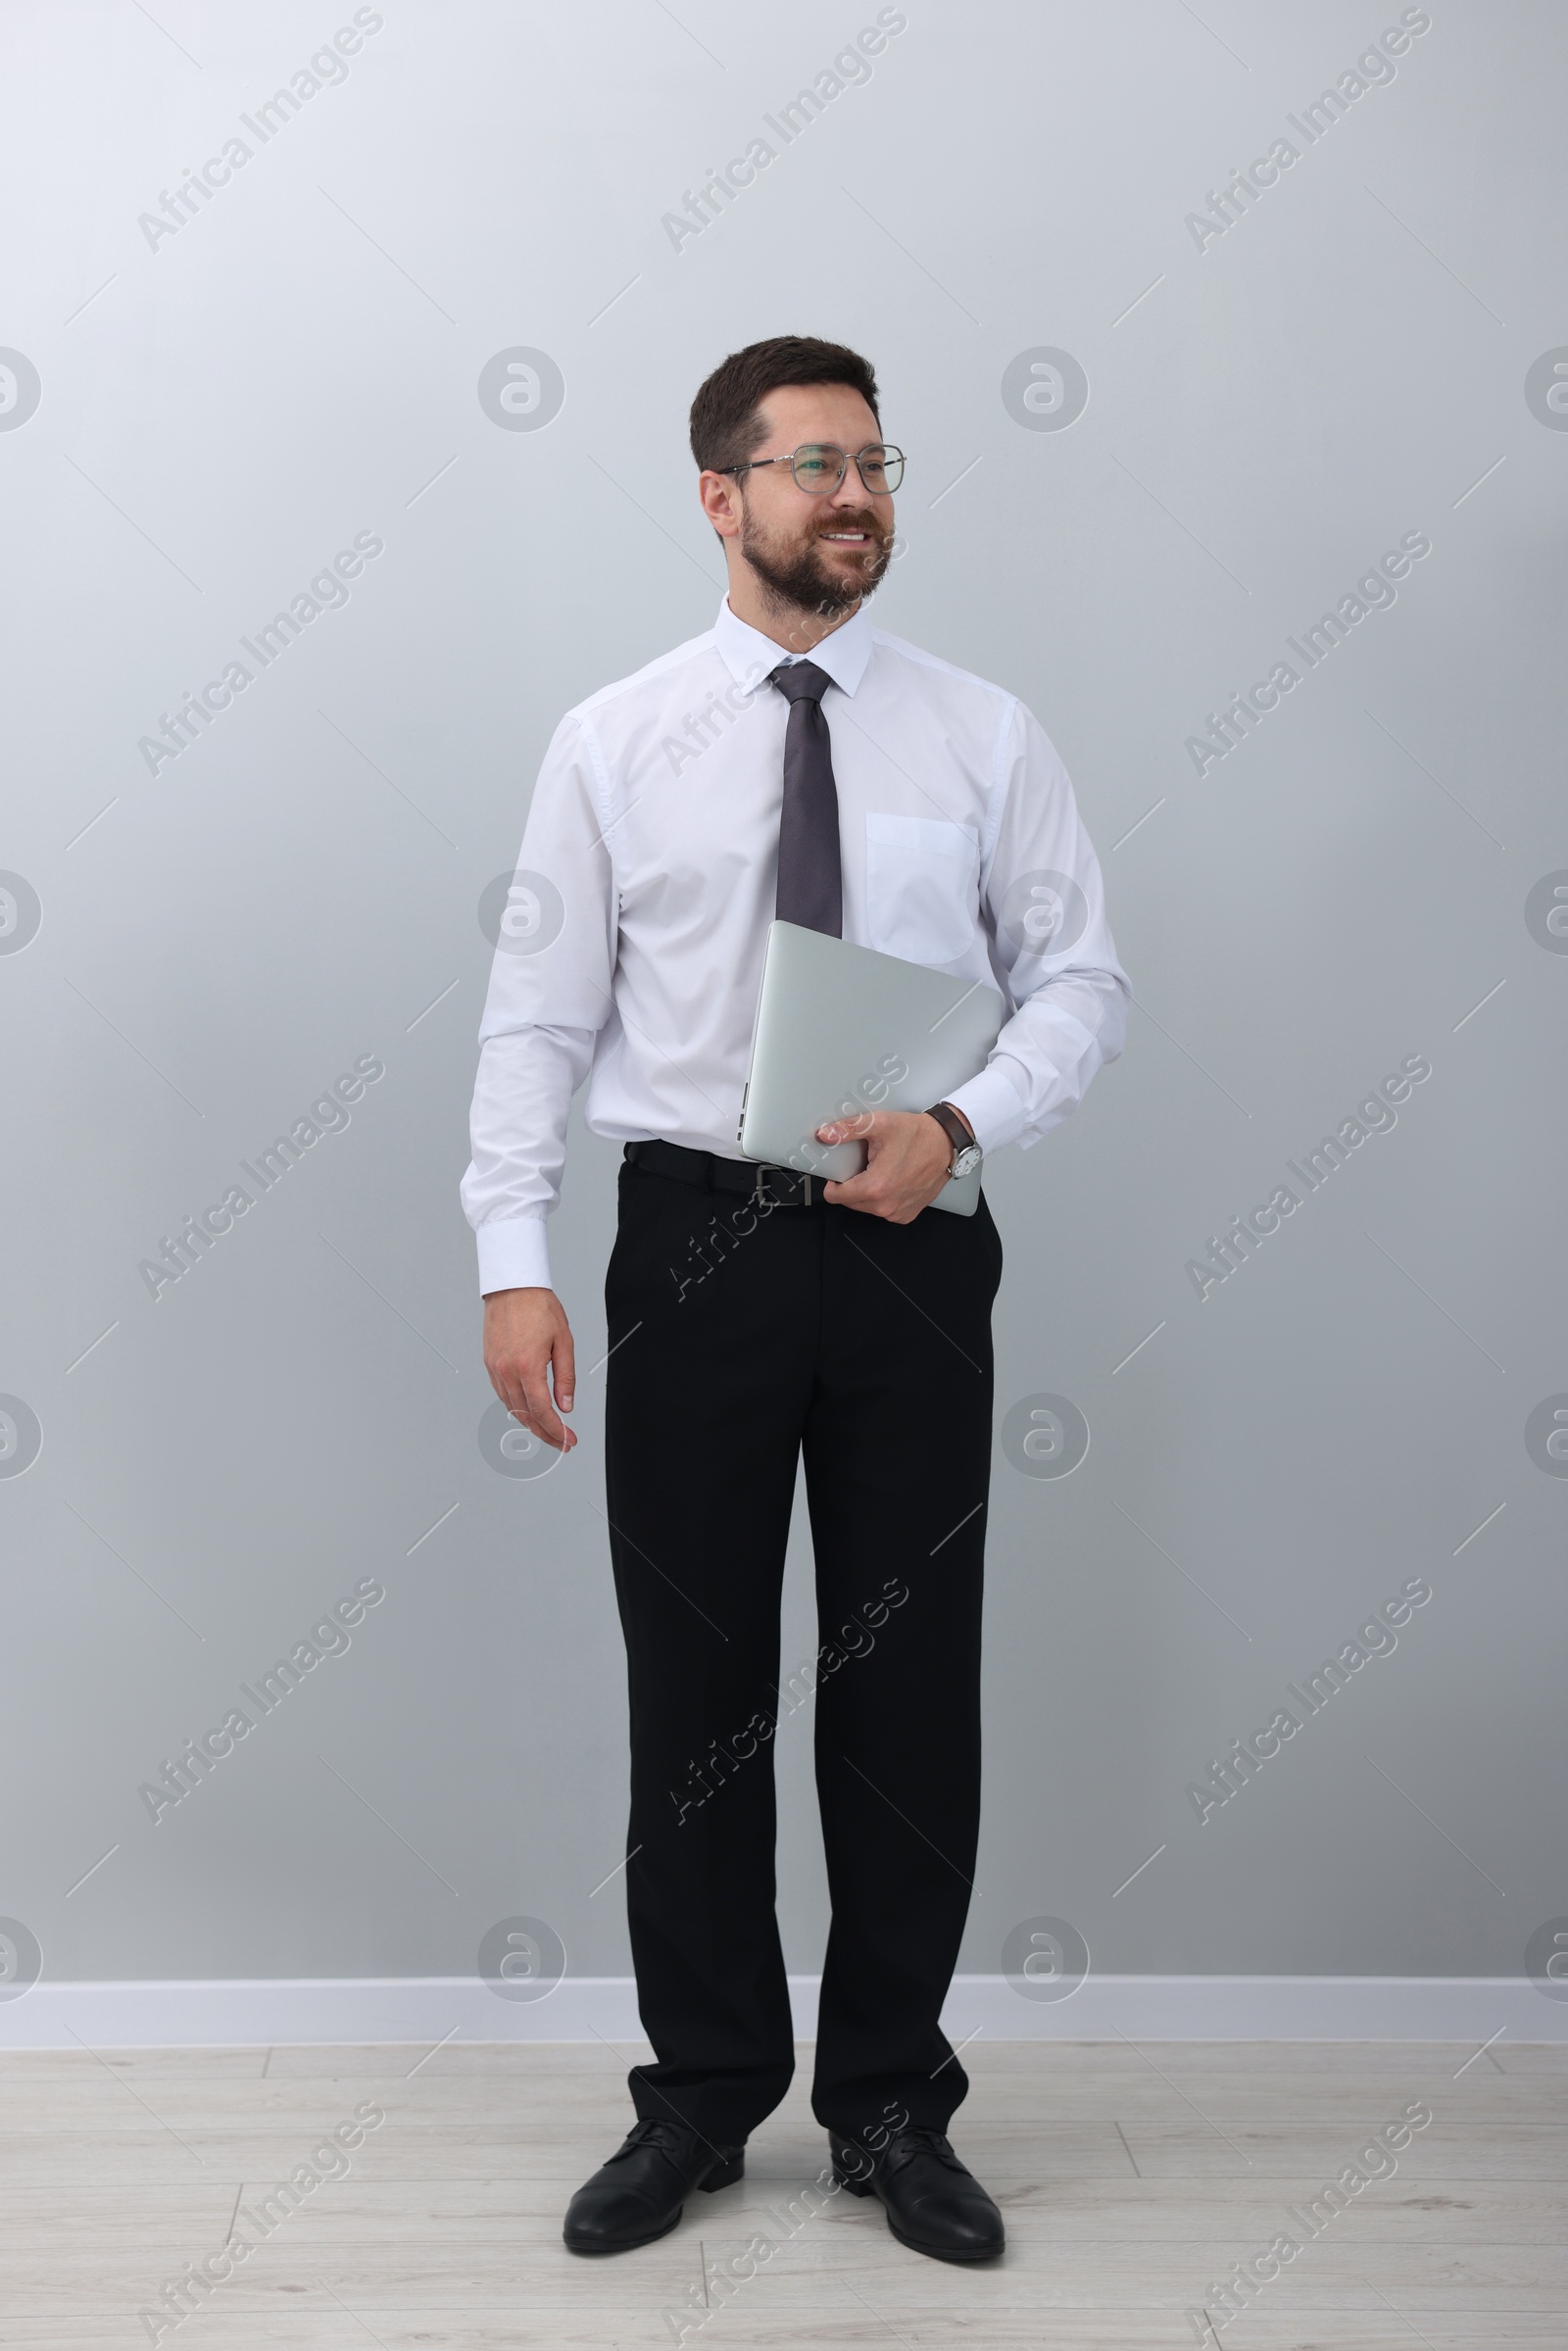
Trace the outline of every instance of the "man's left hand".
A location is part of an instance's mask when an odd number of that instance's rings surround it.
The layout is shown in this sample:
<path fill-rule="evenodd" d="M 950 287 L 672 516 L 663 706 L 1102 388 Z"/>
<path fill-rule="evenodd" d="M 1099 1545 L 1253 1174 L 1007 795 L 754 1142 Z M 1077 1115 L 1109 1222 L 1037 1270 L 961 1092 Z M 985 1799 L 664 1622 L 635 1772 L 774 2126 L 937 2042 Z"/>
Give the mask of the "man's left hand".
<path fill-rule="evenodd" d="M 846 1206 L 901 1224 L 911 1223 L 944 1187 L 953 1155 L 952 1142 L 938 1122 L 925 1112 L 870 1111 L 822 1125 L 814 1133 L 822 1144 L 863 1139 L 867 1146 L 867 1165 L 858 1176 L 842 1181 L 825 1181 L 823 1197 L 831 1204 Z"/>

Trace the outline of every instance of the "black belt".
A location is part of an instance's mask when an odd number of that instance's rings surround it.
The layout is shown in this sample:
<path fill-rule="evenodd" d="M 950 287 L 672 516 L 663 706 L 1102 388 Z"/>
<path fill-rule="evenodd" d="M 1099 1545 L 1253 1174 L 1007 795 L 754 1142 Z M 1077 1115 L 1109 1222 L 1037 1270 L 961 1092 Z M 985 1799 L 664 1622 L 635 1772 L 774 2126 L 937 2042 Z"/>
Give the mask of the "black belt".
<path fill-rule="evenodd" d="M 823 1206 L 822 1178 L 775 1165 L 730 1159 L 711 1152 L 676 1146 L 662 1140 L 635 1140 L 624 1144 L 624 1160 L 657 1174 L 708 1190 L 748 1196 L 758 1206 Z"/>

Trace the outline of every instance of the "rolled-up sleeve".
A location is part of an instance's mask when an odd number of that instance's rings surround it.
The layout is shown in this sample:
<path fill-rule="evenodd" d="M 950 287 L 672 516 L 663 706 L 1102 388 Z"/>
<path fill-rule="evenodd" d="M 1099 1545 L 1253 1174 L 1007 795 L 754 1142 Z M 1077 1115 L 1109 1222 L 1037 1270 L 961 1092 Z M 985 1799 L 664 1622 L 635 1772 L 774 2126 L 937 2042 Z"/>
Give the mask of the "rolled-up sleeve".
<path fill-rule="evenodd" d="M 1026 1150 L 1074 1111 L 1100 1068 L 1120 1055 L 1131 993 L 1107 926 L 1101 867 L 1079 814 L 1070 779 L 1053 745 L 1027 708 L 1013 703 L 1001 734 L 989 830 L 993 837 L 982 862 L 981 897 L 993 938 L 993 965 L 1013 1004 L 984 1070 L 951 1094 L 988 1154 L 1016 1140 Z"/>
<path fill-rule="evenodd" d="M 461 1188 L 463 1207 L 476 1235 L 481 1292 L 551 1285 L 546 1221 L 560 1200 L 570 1099 L 589 1073 L 599 1033 L 612 1016 L 616 936 L 614 881 L 591 743 L 580 720 L 568 719 L 558 730 L 541 766 L 505 909 L 480 1029 L 480 1054 L 470 1116 L 471 1160 Z"/>

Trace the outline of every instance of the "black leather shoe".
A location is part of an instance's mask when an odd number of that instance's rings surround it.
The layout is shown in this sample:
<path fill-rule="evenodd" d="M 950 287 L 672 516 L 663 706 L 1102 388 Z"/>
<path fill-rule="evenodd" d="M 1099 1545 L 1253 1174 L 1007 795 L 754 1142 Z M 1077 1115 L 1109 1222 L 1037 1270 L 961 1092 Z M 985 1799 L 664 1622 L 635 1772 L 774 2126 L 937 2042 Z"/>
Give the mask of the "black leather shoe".
<path fill-rule="evenodd" d="M 675 2121 L 640 2121 L 607 2163 L 574 2194 L 568 2206 L 563 2232 L 567 2249 L 584 2254 L 612 2253 L 647 2244 L 673 2229 L 680 2220 L 685 2197 L 698 2187 L 710 2192 L 738 2181 L 744 2176 L 744 2146 L 715 2148 L 696 2131 Z"/>
<path fill-rule="evenodd" d="M 891 2231 L 903 2245 L 932 2257 L 955 2262 L 976 2262 L 999 2257 L 1004 2248 L 1004 2226 L 997 2205 L 955 2153 L 946 2135 L 934 2127 L 913 2125 L 894 2133 L 877 2155 L 829 2131 L 835 2181 L 857 2196 L 876 2195 L 885 2207 Z"/>

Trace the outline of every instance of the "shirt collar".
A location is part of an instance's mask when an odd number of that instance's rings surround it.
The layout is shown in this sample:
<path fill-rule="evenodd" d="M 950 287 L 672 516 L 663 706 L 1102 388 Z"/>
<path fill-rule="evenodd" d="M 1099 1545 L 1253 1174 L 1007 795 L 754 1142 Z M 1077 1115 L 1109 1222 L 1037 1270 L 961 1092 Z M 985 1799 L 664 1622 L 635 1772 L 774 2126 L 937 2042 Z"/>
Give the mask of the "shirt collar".
<path fill-rule="evenodd" d="M 754 691 L 780 663 L 799 659 L 738 617 L 724 598 L 714 629 L 715 646 L 735 681 Z M 828 635 L 807 658 L 816 663 L 841 690 L 853 698 L 864 673 L 872 649 L 871 621 L 863 603 L 849 620 Z"/>

